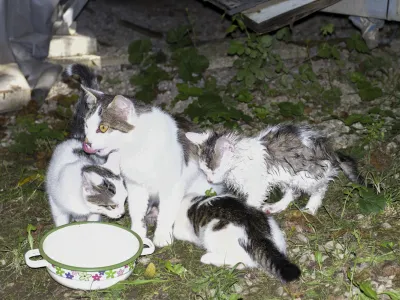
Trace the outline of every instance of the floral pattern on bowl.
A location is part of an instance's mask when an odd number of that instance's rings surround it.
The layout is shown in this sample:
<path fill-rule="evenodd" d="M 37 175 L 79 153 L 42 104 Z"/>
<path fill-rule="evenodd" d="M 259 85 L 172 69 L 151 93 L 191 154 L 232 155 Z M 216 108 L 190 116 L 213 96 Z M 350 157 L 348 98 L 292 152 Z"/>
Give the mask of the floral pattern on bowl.
<path fill-rule="evenodd" d="M 100 281 L 118 277 L 122 276 L 131 271 L 135 268 L 135 263 L 131 263 L 119 268 L 102 271 L 91 272 L 87 272 L 68 270 L 58 266 L 52 264 L 48 266 L 48 270 L 57 275 L 61 277 L 66 278 L 71 280 L 88 281 Z"/>

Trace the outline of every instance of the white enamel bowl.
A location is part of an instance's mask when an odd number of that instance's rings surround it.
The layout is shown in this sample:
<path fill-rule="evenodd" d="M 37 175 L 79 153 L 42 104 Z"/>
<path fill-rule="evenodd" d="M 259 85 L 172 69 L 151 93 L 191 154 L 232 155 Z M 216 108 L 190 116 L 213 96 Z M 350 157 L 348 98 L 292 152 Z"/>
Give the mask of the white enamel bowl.
<path fill-rule="evenodd" d="M 46 267 L 51 277 L 64 286 L 75 289 L 88 290 L 105 289 L 124 279 L 128 278 L 133 271 L 136 259 L 141 255 L 147 255 L 153 253 L 155 248 L 152 242 L 148 238 L 141 239 L 135 232 L 115 224 L 98 222 L 77 222 L 58 227 L 47 233 L 40 241 L 39 249 L 33 249 L 26 252 L 25 257 L 26 264 L 32 268 Z M 31 260 L 36 256 L 42 256 L 42 260 Z M 149 248 L 143 248 L 144 243 Z"/>

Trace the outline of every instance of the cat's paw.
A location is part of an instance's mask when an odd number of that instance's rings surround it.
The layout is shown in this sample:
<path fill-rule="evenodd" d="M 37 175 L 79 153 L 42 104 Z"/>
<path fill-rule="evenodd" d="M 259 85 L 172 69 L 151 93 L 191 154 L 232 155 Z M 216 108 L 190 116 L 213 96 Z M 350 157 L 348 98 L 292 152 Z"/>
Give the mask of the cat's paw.
<path fill-rule="evenodd" d="M 173 240 L 173 235 L 172 231 L 160 231 L 156 230 L 154 235 L 153 242 L 155 246 L 160 247 L 164 247 L 172 244 Z"/>
<path fill-rule="evenodd" d="M 203 264 L 209 264 L 217 266 L 221 266 L 224 265 L 224 260 L 218 255 L 214 253 L 210 252 L 203 255 L 200 260 Z"/>
<path fill-rule="evenodd" d="M 315 216 L 317 212 L 318 208 L 312 207 L 308 207 L 306 206 L 305 208 L 301 209 L 302 212 Z"/>
<path fill-rule="evenodd" d="M 146 227 L 142 226 L 144 225 L 140 223 L 141 224 L 132 224 L 131 229 L 133 231 L 138 234 L 141 238 L 145 238 L 147 234 L 147 230 Z"/>
<path fill-rule="evenodd" d="M 273 204 L 266 204 L 262 206 L 262 210 L 267 214 L 273 214 L 281 212 L 286 209 L 286 206 L 279 205 Z"/>

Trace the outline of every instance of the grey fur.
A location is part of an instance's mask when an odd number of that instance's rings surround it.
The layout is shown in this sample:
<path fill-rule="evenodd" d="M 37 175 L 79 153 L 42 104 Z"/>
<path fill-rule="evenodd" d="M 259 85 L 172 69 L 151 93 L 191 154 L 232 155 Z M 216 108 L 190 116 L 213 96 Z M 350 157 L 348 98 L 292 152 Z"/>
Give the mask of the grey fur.
<path fill-rule="evenodd" d="M 263 269 L 276 275 L 285 281 L 293 281 L 300 277 L 301 272 L 299 268 L 288 260 L 285 254 L 278 250 L 273 240 L 269 220 L 270 216 L 253 207 L 246 205 L 244 200 L 231 195 L 224 195 L 211 197 L 207 196 L 197 196 L 192 199 L 192 204 L 188 210 L 187 215 L 196 235 L 200 235 L 201 228 L 205 226 L 214 220 L 219 220 L 213 228 L 214 231 L 222 230 L 230 224 L 243 228 L 247 236 L 247 241 L 239 240 L 240 245 Z"/>
<path fill-rule="evenodd" d="M 207 139 L 200 144 L 198 152 L 200 161 L 204 162 L 208 170 L 204 170 L 211 178 L 215 174 L 236 194 L 248 196 L 248 203 L 257 207 L 268 197 L 269 193 L 275 185 L 285 190 L 284 200 L 275 205 L 265 205 L 266 211 L 277 212 L 289 204 L 300 191 L 310 194 L 310 200 L 306 207 L 313 215 L 320 205 L 328 185 L 337 175 L 341 169 L 350 181 L 364 184 L 364 180 L 359 174 L 355 161 L 348 157 L 334 151 L 330 145 L 327 138 L 317 131 L 306 125 L 298 125 L 282 124 L 268 127 L 255 136 L 247 137 L 235 132 L 226 132 L 220 133 L 212 132 L 207 135 Z M 233 156 L 221 165 L 225 151 Z M 258 169 L 257 175 L 252 174 L 249 164 Z M 247 179 L 252 177 L 257 184 L 253 184 Z M 261 184 L 265 190 L 264 195 L 260 190 Z M 255 155 L 252 159 L 247 156 Z M 254 165 L 255 161 L 259 165 Z M 262 169 L 257 167 L 262 165 Z"/>
<path fill-rule="evenodd" d="M 82 173 L 85 172 L 92 172 L 96 173 L 100 176 L 104 178 L 116 179 L 117 180 L 121 178 L 120 176 L 115 174 L 110 170 L 101 166 L 97 165 L 87 165 L 82 168 Z"/>

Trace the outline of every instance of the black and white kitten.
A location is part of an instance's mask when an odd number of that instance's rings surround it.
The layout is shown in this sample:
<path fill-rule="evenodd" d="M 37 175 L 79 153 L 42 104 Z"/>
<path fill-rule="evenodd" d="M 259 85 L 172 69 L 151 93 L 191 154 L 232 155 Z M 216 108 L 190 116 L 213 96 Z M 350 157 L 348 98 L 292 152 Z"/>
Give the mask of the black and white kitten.
<path fill-rule="evenodd" d="M 297 266 L 289 261 L 286 255 L 286 244 L 283 234 L 275 220 L 270 216 L 257 209 L 246 204 L 244 200 L 228 194 L 216 196 L 201 196 L 193 194 L 185 197 L 182 202 L 174 226 L 174 237 L 180 240 L 188 241 L 206 249 L 207 253 L 201 257 L 201 262 L 206 264 L 233 266 L 243 263 L 237 267 L 257 267 L 275 275 L 286 282 L 295 280 L 300 277 L 301 271 Z"/>
<path fill-rule="evenodd" d="M 200 133 L 189 132 L 185 134 L 190 141 L 198 146 L 198 154 L 200 158 L 200 167 L 206 175 L 209 182 L 214 184 L 223 183 L 235 192 L 246 196 L 249 205 L 259 208 L 270 193 L 273 188 L 277 186 L 283 190 L 285 196 L 279 201 L 272 204 L 264 204 L 263 209 L 268 212 L 275 213 L 284 210 L 298 195 L 300 191 L 311 195 L 306 207 L 308 213 L 315 214 L 321 205 L 329 183 L 335 178 L 341 169 L 351 181 L 362 183 L 362 179 L 358 174 L 356 163 L 350 158 L 335 152 L 329 147 L 326 137 L 308 126 L 300 125 L 278 125 L 268 127 L 255 136 L 248 137 L 232 132 L 218 133 L 211 131 Z"/>
<path fill-rule="evenodd" d="M 97 165 L 92 157 L 88 156 L 81 148 L 81 142 L 75 139 L 71 139 L 63 142 L 57 146 L 52 156 L 46 175 L 46 190 L 48 197 L 54 222 L 56 226 L 67 224 L 73 219 L 79 221 L 85 220 L 92 221 L 99 221 L 102 214 L 111 218 L 120 218 L 124 213 L 124 204 L 127 197 L 127 191 L 119 170 L 120 157 L 117 152 L 111 153 L 104 165 Z"/>

